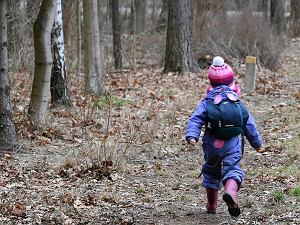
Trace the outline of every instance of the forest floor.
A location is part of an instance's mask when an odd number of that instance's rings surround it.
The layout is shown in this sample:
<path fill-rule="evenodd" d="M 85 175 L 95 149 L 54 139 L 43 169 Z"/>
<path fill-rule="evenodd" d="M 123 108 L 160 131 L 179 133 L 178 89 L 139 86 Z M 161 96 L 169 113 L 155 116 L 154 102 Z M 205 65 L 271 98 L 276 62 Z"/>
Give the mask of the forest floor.
<path fill-rule="evenodd" d="M 99 97 L 84 97 L 81 87 L 83 80 L 73 78 L 70 91 L 74 104 L 72 108 L 54 108 L 50 109 L 46 127 L 38 127 L 28 121 L 26 111 L 30 96 L 30 74 L 20 73 L 14 75 L 12 92 L 16 124 L 20 147 L 12 152 L 3 152 L 0 159 L 0 224 L 63 224 L 67 225 L 78 224 L 151 224 L 155 225 L 172 224 L 300 224 L 300 75 L 300 41 L 293 41 L 281 59 L 282 67 L 277 73 L 262 69 L 257 72 L 257 92 L 252 95 L 242 94 L 244 100 L 256 119 L 260 132 L 269 151 L 263 154 L 257 153 L 247 143 L 242 165 L 247 175 L 238 196 L 243 213 L 237 218 L 229 217 L 225 203 L 220 199 L 216 216 L 205 213 L 206 196 L 199 177 L 203 157 L 200 143 L 194 149 L 187 146 L 184 140 L 186 121 L 204 95 L 208 85 L 206 68 L 198 74 L 161 73 L 161 69 L 141 69 L 110 74 L 107 83 L 110 95 Z M 243 92 L 243 76 L 245 67 L 241 65 L 236 67 L 238 82 Z"/>

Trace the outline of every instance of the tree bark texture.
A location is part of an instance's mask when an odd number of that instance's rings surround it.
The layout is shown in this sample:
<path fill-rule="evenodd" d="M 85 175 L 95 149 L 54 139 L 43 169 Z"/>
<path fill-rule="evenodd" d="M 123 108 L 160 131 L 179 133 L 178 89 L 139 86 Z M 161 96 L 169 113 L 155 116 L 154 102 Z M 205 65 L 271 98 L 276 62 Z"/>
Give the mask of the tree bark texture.
<path fill-rule="evenodd" d="M 64 41 L 63 24 L 62 9 L 61 0 L 57 0 L 57 5 L 56 14 L 52 31 L 52 46 L 53 62 L 51 78 L 51 89 L 50 87 L 51 95 L 51 103 L 54 105 L 65 105 L 69 106 L 71 103 L 68 91 L 66 68 L 65 58 Z"/>
<path fill-rule="evenodd" d="M 100 41 L 100 36 L 98 20 L 98 13 L 97 0 L 83 0 L 83 10 L 84 32 L 84 60 L 85 82 L 85 90 L 87 93 L 100 94 L 103 90 L 103 67 L 101 57 L 103 53 L 101 50 Z"/>
<path fill-rule="evenodd" d="M 273 32 L 277 35 L 281 35 L 286 30 L 285 13 L 284 0 L 271 0 L 270 5 L 270 20 Z"/>
<path fill-rule="evenodd" d="M 122 53 L 121 34 L 121 24 L 120 17 L 119 4 L 119 0 L 110 0 L 111 4 L 112 14 L 112 20 L 113 40 L 113 47 L 114 59 L 115 69 L 122 69 Z"/>
<path fill-rule="evenodd" d="M 300 1 L 298 0 L 291 0 L 291 14 L 290 18 L 291 28 L 290 27 L 292 36 L 297 37 L 300 35 Z"/>
<path fill-rule="evenodd" d="M 269 22 L 269 18 L 270 6 L 270 0 L 262 0 L 262 11 L 264 19 Z"/>
<path fill-rule="evenodd" d="M 193 47 L 192 28 L 192 1 L 188 0 L 174 0 L 173 2 L 169 1 L 168 28 L 167 26 L 166 52 L 165 59 L 165 64 L 164 68 L 165 72 L 173 71 L 186 72 L 195 72 L 199 71 L 199 66 L 196 60 Z"/>
<path fill-rule="evenodd" d="M 132 18 L 132 22 L 131 22 L 135 28 L 135 34 L 137 34 L 141 33 L 145 30 L 146 20 L 146 1 L 144 0 L 133 0 Z"/>
<path fill-rule="evenodd" d="M 81 21 L 82 23 L 82 2 L 81 0 L 77 0 L 77 34 L 77 76 L 79 77 L 81 74 L 82 56 L 81 58 L 82 52 L 82 34 L 81 30 L 82 26 Z"/>
<path fill-rule="evenodd" d="M 41 123 L 45 121 L 47 110 L 50 94 L 50 84 L 52 64 L 51 43 L 51 32 L 54 22 L 55 15 L 56 11 L 56 0 L 43 0 L 42 4 L 35 22 L 33 30 L 34 30 L 34 49 L 35 59 L 34 74 L 31 97 L 29 109 L 29 113 L 34 121 Z"/>
<path fill-rule="evenodd" d="M 167 25 L 168 9 L 168 0 L 162 0 L 162 6 L 159 18 L 157 23 L 157 27 L 156 31 L 160 32 L 161 31 L 165 29 Z"/>
<path fill-rule="evenodd" d="M 0 0 L 0 150 L 10 149 L 12 147 L 16 144 L 16 135 L 15 128 L 14 124 L 12 120 L 12 111 L 10 99 L 10 85 L 8 71 L 8 52 L 7 47 L 8 49 L 7 30 L 7 4 L 6 0 Z"/>

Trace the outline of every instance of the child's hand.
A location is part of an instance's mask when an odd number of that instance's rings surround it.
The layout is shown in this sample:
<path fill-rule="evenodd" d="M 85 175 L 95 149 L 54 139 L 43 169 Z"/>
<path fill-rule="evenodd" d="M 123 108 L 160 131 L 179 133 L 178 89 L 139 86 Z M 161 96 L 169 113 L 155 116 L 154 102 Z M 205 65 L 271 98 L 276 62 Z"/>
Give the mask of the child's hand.
<path fill-rule="evenodd" d="M 261 153 L 265 153 L 263 152 L 269 151 L 262 145 L 255 149 L 257 151 L 255 152 Z"/>
<path fill-rule="evenodd" d="M 191 138 L 188 143 L 193 146 L 197 145 L 196 144 L 196 140 L 193 138 Z"/>

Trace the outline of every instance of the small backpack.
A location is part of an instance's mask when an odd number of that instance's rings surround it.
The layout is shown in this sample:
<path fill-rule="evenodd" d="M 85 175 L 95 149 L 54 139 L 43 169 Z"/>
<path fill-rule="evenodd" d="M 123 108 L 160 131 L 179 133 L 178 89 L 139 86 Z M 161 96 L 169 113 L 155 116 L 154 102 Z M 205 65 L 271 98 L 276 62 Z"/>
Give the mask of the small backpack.
<path fill-rule="evenodd" d="M 248 111 L 246 107 L 243 102 L 239 99 L 238 95 L 234 92 L 227 86 L 222 85 L 213 89 L 208 95 L 207 100 L 207 126 L 211 132 L 216 138 L 226 140 L 244 133 L 249 115 Z"/>

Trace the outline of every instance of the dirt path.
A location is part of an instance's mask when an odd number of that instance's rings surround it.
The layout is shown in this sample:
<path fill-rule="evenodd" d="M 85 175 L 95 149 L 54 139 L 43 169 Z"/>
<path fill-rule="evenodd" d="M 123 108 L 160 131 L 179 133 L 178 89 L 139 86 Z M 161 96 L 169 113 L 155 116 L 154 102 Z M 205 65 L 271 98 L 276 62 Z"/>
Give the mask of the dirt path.
<path fill-rule="evenodd" d="M 200 144 L 194 149 L 189 149 L 183 141 L 186 120 L 204 94 L 207 84 L 205 71 L 198 75 L 161 74 L 159 70 L 145 70 L 129 74 L 117 74 L 109 80 L 114 94 L 136 103 L 124 106 L 114 106 L 111 117 L 111 124 L 118 128 L 110 130 L 110 134 L 117 134 L 112 143 L 120 142 L 120 145 L 108 145 L 106 153 L 113 150 L 114 157 L 119 158 L 105 174 L 100 168 L 81 169 L 83 165 L 100 151 L 102 145 L 96 141 L 105 122 L 103 112 L 90 112 L 84 108 L 79 108 L 88 101 L 76 93 L 76 107 L 68 110 L 52 110 L 47 128 L 34 131 L 29 129 L 22 113 L 17 113 L 17 123 L 23 147 L 13 154 L 5 152 L 0 161 L 0 224 L 124 224 L 246 224 L 300 224 L 300 168 L 299 133 L 300 49 L 299 42 L 293 42 L 282 61 L 284 67 L 277 73 L 262 70 L 258 72 L 258 90 L 255 96 L 243 96 L 255 116 L 267 146 L 271 146 L 271 151 L 262 155 L 257 153 L 247 145 L 242 167 L 246 170 L 246 178 L 240 193 L 240 202 L 243 211 L 240 217 L 236 219 L 229 217 L 225 204 L 220 200 L 217 215 L 209 215 L 205 213 L 206 196 L 198 177 L 203 156 Z M 124 166 L 118 171 L 114 166 L 122 161 L 122 154 L 125 154 L 124 148 L 132 127 L 138 127 L 139 131 L 135 140 L 136 144 L 132 144 Z M 16 81 L 18 87 L 26 89 L 26 82 L 21 78 Z M 15 100 L 17 107 L 21 107 L 29 98 Z M 139 126 L 133 125 L 135 121 L 143 121 Z M 242 87 L 242 77 L 237 77 Z"/>

